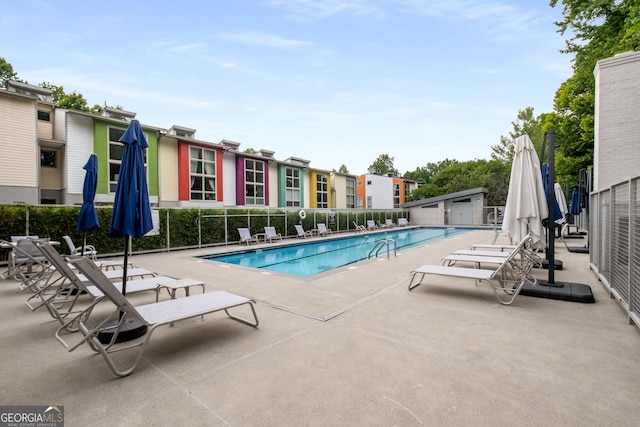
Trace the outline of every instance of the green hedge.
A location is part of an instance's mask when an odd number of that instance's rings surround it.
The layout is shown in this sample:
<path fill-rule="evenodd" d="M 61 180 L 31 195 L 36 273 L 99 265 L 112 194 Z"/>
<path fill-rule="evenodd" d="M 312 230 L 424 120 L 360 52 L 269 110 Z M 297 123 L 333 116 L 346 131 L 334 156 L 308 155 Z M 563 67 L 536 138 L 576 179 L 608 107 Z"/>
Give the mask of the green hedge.
<path fill-rule="evenodd" d="M 396 222 L 399 216 L 409 217 L 407 211 L 321 211 L 306 210 L 306 218 L 301 221 L 298 210 L 291 210 L 267 208 L 259 209 L 242 209 L 154 208 L 159 214 L 160 223 L 159 234 L 132 240 L 132 252 L 138 252 L 188 248 L 238 242 L 239 238 L 236 228 L 247 227 L 254 234 L 263 232 L 266 225 L 274 226 L 283 236 L 297 236 L 294 224 L 301 223 L 306 231 L 315 228 L 315 224 L 323 222 L 334 231 L 354 230 L 353 223 L 366 224 L 366 219 L 383 220 L 390 217 Z M 82 242 L 83 234 L 76 231 L 76 223 L 81 208 L 76 206 L 58 206 L 0 205 L 0 238 L 9 240 L 11 235 L 37 235 L 61 242 L 60 253 L 68 253 L 68 249 L 63 242 L 63 235 L 69 235 L 78 247 Z M 96 207 L 101 228 L 86 235 L 87 243 L 95 246 L 99 254 L 122 254 L 124 249 L 123 239 L 116 239 L 109 236 L 109 227 L 112 207 Z M 6 259 L 6 253 L 2 253 L 2 260 Z"/>

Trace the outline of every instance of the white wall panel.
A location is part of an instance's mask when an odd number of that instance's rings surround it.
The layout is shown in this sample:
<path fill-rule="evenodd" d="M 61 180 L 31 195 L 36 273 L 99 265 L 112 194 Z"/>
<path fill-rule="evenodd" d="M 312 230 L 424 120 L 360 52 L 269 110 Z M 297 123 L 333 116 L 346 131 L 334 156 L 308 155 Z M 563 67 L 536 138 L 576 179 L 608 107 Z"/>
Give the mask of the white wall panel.
<path fill-rule="evenodd" d="M 66 129 L 67 139 L 67 149 L 65 175 L 67 192 L 71 195 L 82 195 L 85 172 L 83 168 L 89 159 L 90 155 L 94 153 L 93 128 L 93 118 L 67 113 Z"/>
<path fill-rule="evenodd" d="M 0 96 L 0 185 L 23 187 L 38 187 L 38 172 L 40 165 L 39 147 L 37 142 L 36 115 L 36 105 L 34 100 L 11 96 Z M 3 153 L 12 153 L 9 156 Z"/>
<path fill-rule="evenodd" d="M 174 140 L 170 139 L 169 141 L 163 140 L 159 143 L 159 200 L 163 205 L 166 203 L 172 205 L 178 201 L 179 188 L 178 171 L 178 153 L 177 146 Z"/>

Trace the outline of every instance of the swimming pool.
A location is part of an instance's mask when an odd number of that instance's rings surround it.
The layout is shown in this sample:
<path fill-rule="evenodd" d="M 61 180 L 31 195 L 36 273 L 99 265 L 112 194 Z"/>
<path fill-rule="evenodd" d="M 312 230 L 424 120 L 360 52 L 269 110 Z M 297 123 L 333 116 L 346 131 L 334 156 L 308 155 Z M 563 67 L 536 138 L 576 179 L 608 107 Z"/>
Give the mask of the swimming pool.
<path fill-rule="evenodd" d="M 198 258 L 301 276 L 309 276 L 351 264 L 368 258 L 370 253 L 377 243 L 385 239 L 393 239 L 398 251 L 461 234 L 471 230 L 467 228 L 430 227 L 426 228 L 394 229 L 377 233 L 352 235 L 347 237 L 332 238 L 328 237 L 320 240 L 270 248 L 263 248 L 249 249 L 218 255 L 205 255 Z M 387 249 L 384 245 L 377 255 L 386 257 Z M 393 257 L 393 243 L 390 244 L 390 252 Z"/>

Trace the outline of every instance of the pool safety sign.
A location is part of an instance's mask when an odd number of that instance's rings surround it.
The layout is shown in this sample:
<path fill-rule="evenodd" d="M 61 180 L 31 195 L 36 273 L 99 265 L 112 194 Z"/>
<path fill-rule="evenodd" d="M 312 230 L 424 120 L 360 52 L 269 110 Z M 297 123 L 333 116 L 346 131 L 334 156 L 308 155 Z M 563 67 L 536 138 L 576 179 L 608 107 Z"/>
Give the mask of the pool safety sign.
<path fill-rule="evenodd" d="M 60 405 L 44 406 L 19 406 L 0 406 L 0 427 L 64 427 L 64 407 Z"/>

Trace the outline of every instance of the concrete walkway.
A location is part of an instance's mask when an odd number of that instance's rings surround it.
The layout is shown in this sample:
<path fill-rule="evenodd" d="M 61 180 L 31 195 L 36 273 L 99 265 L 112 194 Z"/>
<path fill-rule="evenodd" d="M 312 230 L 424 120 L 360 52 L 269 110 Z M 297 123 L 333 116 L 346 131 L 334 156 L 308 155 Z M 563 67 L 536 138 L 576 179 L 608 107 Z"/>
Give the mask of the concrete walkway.
<path fill-rule="evenodd" d="M 521 296 L 510 307 L 499 304 L 488 285 L 474 286 L 473 281 L 434 278 L 411 292 L 407 290 L 410 269 L 428 263 L 437 263 L 446 254 L 474 243 L 491 241 L 493 231 L 473 231 L 435 244 L 400 252 L 397 258 L 372 260 L 309 278 L 300 278 L 200 260 L 193 255 L 225 251 L 232 247 L 132 256 L 135 265 L 178 277 L 189 277 L 206 281 L 208 290 L 221 289 L 256 299 L 260 325 L 258 330 L 236 322 L 219 313 L 156 330 L 143 362 L 131 376 L 116 379 L 103 360 L 85 345 L 70 354 L 52 336 L 58 325 L 43 309 L 32 313 L 24 304 L 28 294 L 18 292 L 17 281 L 0 280 L 0 405 L 64 405 L 66 426 L 455 426 L 636 426 L 640 417 L 640 338 L 637 327 L 628 324 L 627 317 L 589 269 L 587 255 L 567 252 L 560 244 L 555 255 L 565 266 L 555 274 L 555 280 L 591 285 L 597 303 L 584 304 Z M 130 295 L 134 303 L 154 302 L 155 293 Z M 534 275 L 545 280 L 549 272 L 540 269 Z M 131 361 L 131 353 L 125 352 L 118 357 Z"/>

